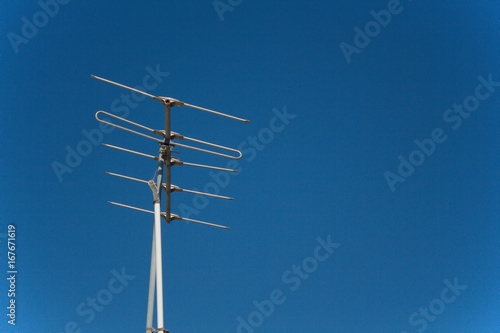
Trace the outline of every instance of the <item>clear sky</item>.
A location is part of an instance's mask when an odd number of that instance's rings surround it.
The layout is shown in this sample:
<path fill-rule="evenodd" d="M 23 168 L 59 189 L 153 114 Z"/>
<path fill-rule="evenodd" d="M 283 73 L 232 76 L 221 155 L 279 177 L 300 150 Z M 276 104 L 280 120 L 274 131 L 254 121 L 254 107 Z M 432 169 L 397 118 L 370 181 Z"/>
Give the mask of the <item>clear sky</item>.
<path fill-rule="evenodd" d="M 90 74 L 251 120 L 246 124 L 187 108 L 172 108 L 172 130 L 185 135 L 241 149 L 245 155 L 237 162 L 238 176 L 185 166 L 173 167 L 172 183 L 188 189 L 208 190 L 237 198 L 233 201 L 205 200 L 187 193 L 173 194 L 173 213 L 228 226 L 231 231 L 181 222 L 163 223 L 165 329 L 175 332 L 287 332 L 344 333 L 389 332 L 499 332 L 499 197 L 500 5 L 499 1 L 361 0 L 319 1 L 89 1 L 45 0 L 0 2 L 0 123 L 1 189 L 0 194 L 1 332 L 145 332 L 153 216 L 109 205 L 108 200 L 152 210 L 152 196 L 149 186 L 105 175 L 105 170 L 147 180 L 153 177 L 156 161 L 103 147 L 100 141 L 156 155 L 158 148 L 155 142 L 118 130 L 104 132 L 93 115 L 101 109 L 153 128 L 164 129 L 163 107 L 159 103 L 91 78 Z M 8 297 L 7 225 L 16 226 L 15 297 Z M 227 160 L 177 148 L 186 162 L 226 166 Z M 15 299 L 15 326 L 8 323 L 7 306 Z"/>

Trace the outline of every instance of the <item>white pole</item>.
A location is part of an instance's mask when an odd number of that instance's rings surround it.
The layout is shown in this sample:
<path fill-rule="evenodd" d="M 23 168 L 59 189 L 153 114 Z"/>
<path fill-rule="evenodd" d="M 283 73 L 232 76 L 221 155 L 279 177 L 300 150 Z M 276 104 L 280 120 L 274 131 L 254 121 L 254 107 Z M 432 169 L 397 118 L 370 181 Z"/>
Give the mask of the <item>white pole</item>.
<path fill-rule="evenodd" d="M 157 314 L 157 330 L 164 329 L 163 306 L 163 289 L 162 266 L 162 254 L 161 231 L 161 211 L 160 202 L 154 202 L 154 214 L 155 221 L 154 225 L 155 245 L 156 267 L 156 280 Z"/>
<path fill-rule="evenodd" d="M 155 284 L 155 276 L 156 270 L 155 272 L 156 265 L 155 250 L 156 252 L 155 243 L 155 232 L 153 227 L 152 251 L 151 256 L 150 277 L 149 288 L 148 299 L 147 318 L 146 329 L 146 333 L 153 333 L 153 318 L 154 302 L 155 296 L 154 298 Z"/>

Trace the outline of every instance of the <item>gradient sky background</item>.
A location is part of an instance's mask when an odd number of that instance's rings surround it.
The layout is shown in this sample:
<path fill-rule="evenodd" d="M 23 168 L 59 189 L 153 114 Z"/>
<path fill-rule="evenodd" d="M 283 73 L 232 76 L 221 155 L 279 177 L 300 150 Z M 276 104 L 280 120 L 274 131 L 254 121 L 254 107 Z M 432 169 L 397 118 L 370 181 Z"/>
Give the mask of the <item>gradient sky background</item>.
<path fill-rule="evenodd" d="M 0 332 L 61 333 L 69 321 L 76 324 L 75 332 L 144 332 L 153 216 L 108 205 L 108 199 L 152 210 L 152 197 L 148 186 L 105 175 L 106 170 L 148 180 L 154 175 L 155 161 L 98 146 L 59 181 L 51 164 L 65 162 L 68 146 L 74 149 L 86 139 L 82 131 L 99 128 L 93 114 L 99 110 L 112 111 L 112 102 L 128 91 L 90 78 L 90 73 L 131 86 L 142 85 L 148 66 L 169 73 L 152 93 L 251 119 L 249 125 L 186 108 L 172 109 L 172 130 L 236 148 L 246 141 L 246 153 L 239 163 L 241 170 L 220 193 L 237 198 L 233 202 L 216 200 L 190 217 L 230 226 L 230 231 L 179 222 L 163 226 L 165 325 L 172 332 L 237 332 L 237 317 L 247 318 L 256 308 L 252 302 L 267 300 L 274 289 L 282 290 L 286 299 L 254 332 L 447 332 L 499 332 L 499 152 L 499 116 L 500 86 L 455 130 L 442 119 L 446 110 L 474 93 L 480 76 L 500 82 L 499 1 L 401 1 L 400 11 L 348 64 L 338 44 L 354 44 L 355 26 L 362 28 L 373 19 L 369 12 L 387 9 L 388 1 L 236 1 L 220 19 L 211 1 L 125 1 L 73 1 L 60 5 L 57 13 L 15 52 L 7 34 L 22 35 L 23 19 L 43 18 L 38 2 L 1 1 L 0 64 L 1 215 L 0 236 L 2 276 L 6 277 L 6 225 L 15 224 L 17 232 L 17 326 L 7 325 L 7 281 L 2 278 Z M 447 138 L 393 193 L 383 175 L 387 171 L 397 173 L 399 154 L 406 158 L 418 147 L 413 141 L 428 139 L 435 128 L 442 128 Z M 293 291 L 282 275 L 314 254 L 318 237 L 329 237 L 341 246 Z M 77 314 L 77 306 L 99 293 L 113 278 L 112 270 L 123 270 L 135 278 L 91 319 Z M 455 279 L 467 288 L 426 327 L 409 323 L 410 315 L 440 297 L 445 281 Z M 148 98 L 129 110 L 127 118 L 154 128 L 163 128 L 163 110 L 160 104 Z M 274 109 L 296 115 L 271 141 L 250 152 L 247 139 L 270 127 Z M 174 185 L 201 189 L 211 181 L 208 170 L 175 166 L 172 177 Z M 156 155 L 156 143 L 117 130 L 105 135 L 103 141 Z M 178 149 L 184 161 L 224 166 L 228 161 Z M 191 194 L 174 194 L 173 213 L 180 213 L 179 204 L 193 205 Z"/>

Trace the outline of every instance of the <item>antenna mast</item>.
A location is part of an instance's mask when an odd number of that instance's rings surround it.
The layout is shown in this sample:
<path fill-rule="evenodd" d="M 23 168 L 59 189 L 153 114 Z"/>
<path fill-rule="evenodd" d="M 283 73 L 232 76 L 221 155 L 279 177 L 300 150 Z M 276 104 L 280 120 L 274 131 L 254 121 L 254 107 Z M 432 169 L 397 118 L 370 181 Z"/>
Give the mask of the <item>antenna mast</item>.
<path fill-rule="evenodd" d="M 151 158 L 157 161 L 156 182 L 152 180 L 147 181 L 115 173 L 106 172 L 110 175 L 138 182 L 148 184 L 153 193 L 154 211 L 147 210 L 123 204 L 107 201 L 111 204 L 131 209 L 154 214 L 154 220 L 149 287 L 146 328 L 146 333 L 159 332 L 170 332 L 164 328 L 163 303 L 163 293 L 161 219 L 164 218 L 168 224 L 175 220 L 184 220 L 215 227 L 229 229 L 229 227 L 179 216 L 171 213 L 171 192 L 185 192 L 199 194 L 224 199 L 234 200 L 233 198 L 196 191 L 183 189 L 171 183 L 171 166 L 176 165 L 184 165 L 235 172 L 236 170 L 192 163 L 184 162 L 171 156 L 173 146 L 177 146 L 233 159 L 239 159 L 243 155 L 238 150 L 212 143 L 184 136 L 171 131 L 170 111 L 173 106 L 185 106 L 247 123 L 251 121 L 190 104 L 168 97 L 158 97 L 130 87 L 99 77 L 90 75 L 94 78 L 147 96 L 162 103 L 165 109 L 165 130 L 152 129 L 104 111 L 98 111 L 95 116 L 98 121 L 134 134 L 157 141 L 160 146 L 158 156 L 154 156 L 107 144 L 102 145 L 115 149 Z M 154 137 L 100 118 L 100 113 L 151 133 L 159 137 Z M 224 153 L 179 143 L 172 140 L 186 140 L 212 147 L 228 152 Z M 157 329 L 153 328 L 153 311 L 155 297 L 154 293 L 156 287 Z M 165 191 L 165 212 L 161 212 L 161 201 L 162 191 Z M 238 155 L 228 155 L 234 152 Z"/>

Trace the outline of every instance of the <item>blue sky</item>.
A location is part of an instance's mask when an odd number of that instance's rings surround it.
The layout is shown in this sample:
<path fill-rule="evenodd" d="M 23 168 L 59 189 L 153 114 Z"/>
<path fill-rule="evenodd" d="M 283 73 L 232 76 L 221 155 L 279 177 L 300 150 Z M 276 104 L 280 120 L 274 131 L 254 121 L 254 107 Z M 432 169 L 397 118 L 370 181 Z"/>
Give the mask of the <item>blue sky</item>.
<path fill-rule="evenodd" d="M 239 175 L 230 176 L 185 166 L 173 168 L 172 183 L 188 189 L 211 187 L 235 201 L 203 200 L 190 194 L 176 193 L 172 200 L 173 213 L 232 227 L 224 230 L 176 221 L 163 226 L 165 325 L 172 332 L 349 332 L 498 332 L 499 178 L 498 130 L 500 91 L 499 3 L 495 1 L 284 1 L 144 1 L 140 2 L 43 0 L 38 2 L 3 1 L 0 6 L 1 30 L 0 131 L 2 166 L 0 199 L 2 214 L 0 229 L 2 276 L 7 277 L 7 225 L 16 227 L 16 326 L 7 323 L 8 281 L 1 282 L 1 332 L 144 332 L 153 222 L 153 216 L 108 205 L 108 200 L 152 210 L 149 186 L 108 176 L 105 170 L 148 180 L 153 177 L 156 162 L 100 146 L 100 141 L 156 155 L 156 143 L 118 130 L 103 133 L 93 115 L 101 109 L 153 128 L 163 129 L 163 108 L 158 102 L 132 95 L 128 91 L 90 78 L 90 73 L 131 86 L 150 86 L 150 94 L 166 96 L 252 120 L 248 125 L 187 108 L 172 109 L 172 131 L 241 149 L 245 154 L 238 162 Z M 225 166 L 226 160 L 180 149 L 180 159 L 189 162 Z"/>

